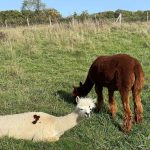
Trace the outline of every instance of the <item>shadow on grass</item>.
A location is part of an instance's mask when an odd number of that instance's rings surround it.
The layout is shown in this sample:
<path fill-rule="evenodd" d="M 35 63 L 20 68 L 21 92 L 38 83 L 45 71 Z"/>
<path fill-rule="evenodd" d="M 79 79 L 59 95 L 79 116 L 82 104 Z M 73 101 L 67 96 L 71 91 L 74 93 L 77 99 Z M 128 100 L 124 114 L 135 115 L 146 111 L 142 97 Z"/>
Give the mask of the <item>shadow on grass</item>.
<path fill-rule="evenodd" d="M 56 94 L 62 99 L 68 103 L 76 104 L 75 99 L 71 94 L 71 93 L 61 90 L 58 91 L 54 94 Z M 123 132 L 122 131 L 122 130 L 121 126 L 115 118 L 113 120 L 111 114 L 107 106 L 105 104 L 100 112 L 97 112 L 96 108 L 94 111 L 94 113 L 99 113 L 103 112 L 104 113 L 109 114 L 110 117 L 112 122 L 114 125 L 115 126 L 119 129 L 119 131 Z M 117 114 L 116 118 L 117 117 L 122 118 L 122 115 L 118 113 Z"/>
<path fill-rule="evenodd" d="M 123 122 L 122 117 L 123 116 L 119 113 L 117 113 L 115 118 L 112 118 L 112 114 L 111 114 L 107 105 L 105 104 L 104 104 L 101 110 L 100 112 L 99 110 L 99 112 L 95 109 L 94 113 L 98 114 L 102 114 L 100 113 L 104 114 L 108 114 L 110 119 L 108 120 L 111 121 L 112 124 L 117 128 L 119 128 L 117 129 L 121 132 L 123 132 L 121 125 L 118 121 L 121 119 Z"/>
<path fill-rule="evenodd" d="M 112 125 L 113 123 L 115 127 L 117 127 L 120 132 L 123 132 L 121 124 L 117 121 L 119 121 L 117 118 L 121 119 L 123 122 L 122 117 L 123 116 L 119 113 L 117 113 L 115 118 L 112 118 L 111 113 L 110 115 L 112 123 Z"/>
<path fill-rule="evenodd" d="M 120 132 L 123 132 L 121 125 L 114 119 L 112 119 L 112 123 L 113 123 L 115 127 L 117 127 Z"/>
<path fill-rule="evenodd" d="M 59 90 L 59 92 L 58 90 L 56 94 L 59 95 L 60 98 L 69 103 L 75 104 L 75 99 L 71 94 L 71 93 L 61 90 Z"/>
<path fill-rule="evenodd" d="M 121 119 L 123 122 L 122 118 L 122 115 L 120 113 L 116 113 L 116 114 L 115 118 L 112 118 L 112 116 L 109 110 L 108 111 L 112 124 L 116 127 L 117 127 L 120 132 L 123 132 L 121 125 L 118 121 Z M 118 118 L 118 119 L 117 120 L 117 118 Z"/>

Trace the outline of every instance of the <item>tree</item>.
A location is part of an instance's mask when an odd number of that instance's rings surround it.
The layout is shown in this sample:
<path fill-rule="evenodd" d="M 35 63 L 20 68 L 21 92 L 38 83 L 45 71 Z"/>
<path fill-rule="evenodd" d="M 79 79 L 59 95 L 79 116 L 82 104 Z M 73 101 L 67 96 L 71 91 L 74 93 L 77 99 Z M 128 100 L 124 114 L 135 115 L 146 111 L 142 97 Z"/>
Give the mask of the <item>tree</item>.
<path fill-rule="evenodd" d="M 78 16 L 77 12 L 74 12 L 72 16 L 73 16 L 74 19 L 77 19 L 78 17 Z"/>
<path fill-rule="evenodd" d="M 39 11 L 44 9 L 46 5 L 45 4 L 40 1 L 42 0 L 23 0 L 21 11 L 22 9 L 22 11 L 26 10 L 35 11 Z"/>
<path fill-rule="evenodd" d="M 89 18 L 90 16 L 88 12 L 89 11 L 83 11 L 80 16 L 80 19 L 83 21 Z"/>

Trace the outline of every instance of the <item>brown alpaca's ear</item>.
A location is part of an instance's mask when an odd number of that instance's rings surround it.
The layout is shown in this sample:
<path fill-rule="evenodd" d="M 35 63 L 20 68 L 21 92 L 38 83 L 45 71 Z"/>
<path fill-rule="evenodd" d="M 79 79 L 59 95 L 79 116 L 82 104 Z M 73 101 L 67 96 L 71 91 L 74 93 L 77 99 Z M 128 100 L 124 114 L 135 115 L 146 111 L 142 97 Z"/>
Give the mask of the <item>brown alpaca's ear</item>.
<path fill-rule="evenodd" d="M 74 85 L 73 87 L 72 96 L 76 96 L 77 90 L 77 89 Z"/>
<path fill-rule="evenodd" d="M 77 89 L 77 87 L 75 86 L 73 86 L 73 92 L 76 93 Z"/>
<path fill-rule="evenodd" d="M 80 82 L 80 87 L 83 85 L 81 81 Z"/>

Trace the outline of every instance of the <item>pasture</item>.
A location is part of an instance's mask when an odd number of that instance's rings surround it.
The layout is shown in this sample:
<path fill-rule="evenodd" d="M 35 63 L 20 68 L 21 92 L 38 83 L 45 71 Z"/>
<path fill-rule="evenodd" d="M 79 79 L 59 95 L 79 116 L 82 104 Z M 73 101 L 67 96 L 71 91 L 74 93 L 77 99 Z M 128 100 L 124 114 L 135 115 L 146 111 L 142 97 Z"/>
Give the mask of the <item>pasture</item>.
<path fill-rule="evenodd" d="M 147 23 L 134 23 L 118 25 L 116 24 L 97 24 L 90 22 L 82 24 L 76 24 L 72 26 L 65 24 L 57 24 L 50 27 L 46 26 L 19 27 L 15 28 L 0 28 L 0 114 L 2 115 L 32 111 L 42 111 L 54 115 L 59 116 L 68 114 L 74 110 L 73 98 L 71 97 L 72 87 L 74 85 L 78 85 L 80 81 L 84 81 L 86 77 L 89 68 L 94 59 L 100 55 L 109 55 L 121 53 L 126 53 L 136 58 L 141 62 L 145 75 L 145 84 L 142 93 L 142 100 L 144 111 L 144 116 L 142 125 L 133 124 L 132 131 L 128 134 L 124 134 L 120 129 L 120 124 L 122 123 L 123 111 L 122 104 L 118 92 L 114 93 L 118 108 L 116 119 L 112 120 L 109 114 L 108 107 L 108 101 L 107 90 L 104 88 L 104 107 L 100 113 L 93 113 L 90 119 L 85 120 L 77 126 L 64 134 L 58 142 L 53 143 L 43 142 L 35 143 L 31 141 L 21 140 L 17 140 L 5 137 L 0 139 L 0 149 L 5 150 L 10 150 L 14 149 L 23 150 L 51 150 L 83 149 L 122 150 L 146 150 L 150 149 L 150 25 Z M 96 95 L 93 89 L 88 96 L 96 98 Z M 132 111 L 133 113 L 133 102 L 131 98 Z"/>

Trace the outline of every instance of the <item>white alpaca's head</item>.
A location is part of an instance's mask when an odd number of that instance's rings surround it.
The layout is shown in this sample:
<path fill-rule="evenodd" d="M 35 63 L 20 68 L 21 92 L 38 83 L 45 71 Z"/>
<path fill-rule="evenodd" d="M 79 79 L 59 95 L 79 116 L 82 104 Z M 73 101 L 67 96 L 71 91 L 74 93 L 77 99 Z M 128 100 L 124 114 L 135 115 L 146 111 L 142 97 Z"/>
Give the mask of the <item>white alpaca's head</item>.
<path fill-rule="evenodd" d="M 77 95 L 76 100 L 77 104 L 76 108 L 78 111 L 79 116 L 82 117 L 90 117 L 90 115 L 91 111 L 95 108 L 95 104 L 93 100 L 90 98 L 79 98 Z"/>

